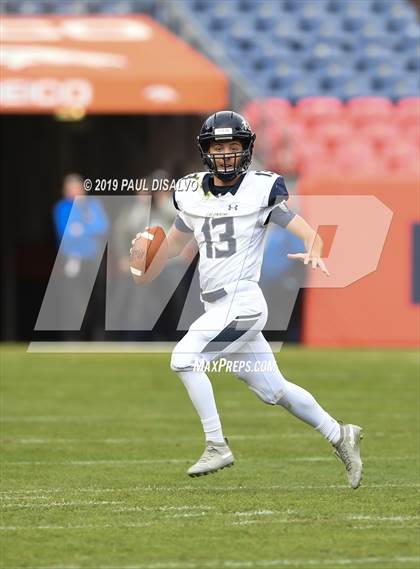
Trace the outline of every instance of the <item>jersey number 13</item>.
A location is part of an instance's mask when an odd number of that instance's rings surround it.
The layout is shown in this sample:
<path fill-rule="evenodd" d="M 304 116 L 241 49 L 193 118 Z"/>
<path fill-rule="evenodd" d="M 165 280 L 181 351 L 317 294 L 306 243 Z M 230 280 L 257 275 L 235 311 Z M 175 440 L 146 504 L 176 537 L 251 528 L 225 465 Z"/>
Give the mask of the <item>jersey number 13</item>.
<path fill-rule="evenodd" d="M 218 258 L 229 257 L 236 253 L 236 241 L 234 237 L 234 225 L 232 217 L 222 217 L 220 218 L 206 218 L 202 227 L 202 230 L 205 238 L 206 246 L 206 254 L 208 258 Z M 219 238 L 217 242 L 214 241 L 215 233 L 218 233 Z"/>

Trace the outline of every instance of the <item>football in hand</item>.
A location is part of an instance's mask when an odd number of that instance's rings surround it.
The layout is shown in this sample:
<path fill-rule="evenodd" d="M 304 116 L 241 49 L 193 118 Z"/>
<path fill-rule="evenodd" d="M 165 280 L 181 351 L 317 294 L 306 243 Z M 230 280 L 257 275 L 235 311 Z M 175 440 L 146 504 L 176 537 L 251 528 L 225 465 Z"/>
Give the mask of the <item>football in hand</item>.
<path fill-rule="evenodd" d="M 130 270 L 134 280 L 137 284 L 151 282 L 159 275 L 165 266 L 168 256 L 168 246 L 165 232 L 162 227 L 158 226 L 146 228 L 143 232 L 139 233 L 133 241 L 132 247 L 130 251 Z"/>

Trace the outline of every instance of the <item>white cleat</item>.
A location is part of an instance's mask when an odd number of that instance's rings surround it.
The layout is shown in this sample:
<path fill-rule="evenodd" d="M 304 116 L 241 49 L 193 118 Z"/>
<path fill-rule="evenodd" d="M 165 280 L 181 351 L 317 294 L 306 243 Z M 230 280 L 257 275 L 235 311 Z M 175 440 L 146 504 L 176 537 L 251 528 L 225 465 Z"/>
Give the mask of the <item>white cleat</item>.
<path fill-rule="evenodd" d="M 363 437 L 362 428 L 356 425 L 348 424 L 340 425 L 341 434 L 340 439 L 336 445 L 333 445 L 335 449 L 334 454 L 344 463 L 347 473 L 348 482 L 354 490 L 360 486 L 363 474 L 363 464 L 360 455 L 360 442 Z"/>
<path fill-rule="evenodd" d="M 227 467 L 231 467 L 234 463 L 234 458 L 226 439 L 226 442 L 215 442 L 207 441 L 205 450 L 200 458 L 193 466 L 188 469 L 187 474 L 192 477 L 196 477 L 213 473 Z"/>

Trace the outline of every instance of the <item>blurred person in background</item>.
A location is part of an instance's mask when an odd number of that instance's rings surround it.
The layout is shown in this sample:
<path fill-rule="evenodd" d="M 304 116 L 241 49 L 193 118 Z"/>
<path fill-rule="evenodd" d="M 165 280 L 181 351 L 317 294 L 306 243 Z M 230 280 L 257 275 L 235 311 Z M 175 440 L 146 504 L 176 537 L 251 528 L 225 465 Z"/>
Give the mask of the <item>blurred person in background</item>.
<path fill-rule="evenodd" d="M 107 233 L 109 224 L 107 216 L 99 200 L 92 196 L 86 199 L 82 175 L 75 173 L 64 176 L 62 191 L 63 197 L 54 205 L 53 215 L 55 228 L 61 254 L 58 258 L 61 264 L 60 275 L 62 279 L 63 297 L 65 301 L 59 308 L 61 312 L 62 322 L 66 323 L 66 315 L 74 310 L 78 310 L 91 280 L 90 278 L 92 271 L 96 271 L 97 260 L 103 248 L 103 241 Z M 89 304 L 84 324 L 84 330 L 82 334 L 83 338 L 92 337 L 96 339 L 103 337 L 100 322 L 101 316 L 99 311 L 103 300 L 103 287 L 99 286 L 97 293 Z M 77 339 L 81 337 L 78 333 L 73 332 L 65 335 L 67 339 Z M 98 273 L 98 280 L 103 283 L 104 279 L 103 270 Z"/>
<path fill-rule="evenodd" d="M 162 279 L 154 281 L 156 288 L 156 297 L 159 302 L 162 297 L 167 286 L 164 280 L 175 283 L 179 283 L 185 270 L 185 265 L 189 265 L 198 251 L 194 244 L 190 244 L 193 245 L 186 249 L 180 257 L 174 257 L 168 261 L 162 274 Z M 180 313 L 184 305 L 189 286 L 187 285 L 178 286 L 175 290 L 174 295 L 171 300 L 171 310 L 166 310 L 163 325 L 157 327 L 155 339 L 160 340 L 168 340 L 173 339 L 173 332 L 176 331 Z M 167 235 L 175 219 L 175 213 L 173 203 L 173 192 L 165 191 L 154 191 L 153 195 L 151 219 L 151 226 L 160 226 L 164 228 Z"/>
<path fill-rule="evenodd" d="M 113 238 L 117 255 L 118 283 L 114 292 L 114 301 L 118 307 L 120 328 L 127 331 L 123 334 L 125 339 L 133 340 L 160 339 L 165 340 L 170 339 L 171 332 L 176 330 L 178 319 L 178 312 L 182 307 L 186 291 L 177 289 L 172 300 L 172 310 L 165 313 L 165 329 L 152 332 L 138 331 L 141 322 L 149 322 L 153 314 L 164 308 L 162 299 L 169 280 L 178 283 L 185 269 L 185 264 L 191 262 L 191 256 L 170 260 L 159 279 L 154 282 L 147 299 L 147 303 L 140 300 L 138 293 L 138 289 L 132 280 L 129 268 L 129 252 L 133 233 L 137 233 L 143 227 L 161 226 L 167 232 L 171 227 L 175 217 L 173 205 L 172 192 L 161 189 L 152 190 L 152 188 L 161 188 L 160 184 L 166 179 L 169 183 L 173 180 L 167 170 L 159 169 L 152 172 L 147 178 L 145 186 L 149 191 L 139 191 L 134 198 L 127 200 L 127 205 L 123 207 L 116 219 L 113 229 Z"/>
<path fill-rule="evenodd" d="M 150 192 L 142 191 L 127 199 L 127 204 L 123 206 L 116 219 L 113 225 L 113 236 L 117 258 L 118 272 L 125 277 L 129 272 L 129 257 L 127 247 L 127 241 L 129 244 L 131 240 L 130 236 L 133 228 L 145 226 L 149 224 L 149 204 L 151 196 Z"/>
<path fill-rule="evenodd" d="M 271 308 L 267 325 L 268 330 L 284 330 L 287 341 L 298 342 L 301 337 L 300 305 L 297 301 L 299 289 L 304 288 L 306 272 L 302 265 L 294 262 L 287 257 L 288 252 L 300 247 L 300 239 L 291 233 L 283 231 L 273 224 L 268 231 L 261 273 L 261 287 Z M 282 139 L 273 161 L 269 165 L 269 170 L 282 172 L 286 185 L 292 195 L 298 195 L 297 178 L 295 171 L 295 154 L 292 147 L 293 139 L 289 132 Z M 293 319 L 289 313 L 289 307 L 294 313 Z M 282 298 L 282 303 L 275 302 L 277 298 Z"/>
<path fill-rule="evenodd" d="M 297 249 L 300 245 L 300 239 L 289 232 L 283 231 L 276 226 L 269 228 L 265 248 L 260 281 L 265 297 L 270 308 L 270 313 L 268 319 L 268 329 L 286 330 L 287 341 L 299 342 L 300 338 L 300 325 L 299 318 L 294 318 L 288 322 L 291 315 L 287 312 L 294 309 L 299 291 L 304 285 L 306 273 L 305 267 L 292 261 L 287 256 L 288 251 Z M 277 299 L 282 297 L 282 302 L 278 304 Z"/>

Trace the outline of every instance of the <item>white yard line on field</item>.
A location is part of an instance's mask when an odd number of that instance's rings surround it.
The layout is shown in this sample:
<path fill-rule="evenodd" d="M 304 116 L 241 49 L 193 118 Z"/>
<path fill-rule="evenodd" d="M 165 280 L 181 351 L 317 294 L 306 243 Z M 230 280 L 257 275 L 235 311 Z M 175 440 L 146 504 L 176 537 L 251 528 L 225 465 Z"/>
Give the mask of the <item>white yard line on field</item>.
<path fill-rule="evenodd" d="M 155 522 L 151 521 L 150 522 L 138 523 L 125 523 L 118 526 L 112 524 L 90 525 L 89 524 L 83 525 L 68 525 L 64 526 L 58 525 L 50 525 L 28 526 L 0 526 L 0 531 L 16 531 L 39 530 L 67 530 L 90 529 L 111 529 L 115 530 L 121 528 L 134 528 L 148 526 L 153 524 Z M 159 520 L 160 523 L 163 520 Z"/>
<path fill-rule="evenodd" d="M 77 501 L 73 502 L 64 502 L 38 503 L 26 503 L 22 504 L 16 503 L 3 504 L 2 508 L 41 508 L 64 507 L 78 507 L 85 506 L 108 505 L 119 505 L 123 502 L 119 501 Z"/>
<path fill-rule="evenodd" d="M 244 511 L 232 512 L 233 515 L 238 516 L 250 516 L 275 515 L 283 512 L 281 512 L 269 510 L 257 510 L 253 511 Z"/>
<path fill-rule="evenodd" d="M 125 422 L 130 420 L 126 417 L 94 416 L 87 416 L 39 415 L 33 416 L 23 415 L 21 416 L 4 416 L 0 418 L 0 422 L 16 422 L 20 423 L 43 422 L 54 422 L 88 423 L 103 422 L 107 423 L 115 421 Z M 415 411 L 396 412 L 389 410 L 390 411 L 375 413 L 369 412 L 371 417 L 376 417 L 388 419 L 392 417 L 405 419 L 418 417 Z M 287 420 L 288 416 L 280 412 L 276 413 L 267 409 L 267 411 L 260 411 L 252 412 L 252 418 L 257 418 L 281 420 Z M 165 414 L 157 412 L 153 413 L 140 410 L 138 417 L 134 418 L 138 422 L 144 419 L 162 419 Z M 240 417 L 249 418 L 249 411 L 235 410 L 229 410 L 229 415 L 236 418 Z M 352 409 L 343 409 L 342 414 L 360 414 L 366 412 Z M 173 419 L 185 419 L 185 414 L 170 413 Z"/>
<path fill-rule="evenodd" d="M 200 517 L 205 516 L 209 514 L 209 513 L 210 512 L 207 511 L 203 512 L 186 513 L 178 514 L 174 514 L 169 516 L 165 516 L 164 520 L 171 519 L 183 518 Z"/>
<path fill-rule="evenodd" d="M 128 512 L 132 511 L 141 512 L 161 512 L 174 511 L 195 510 L 208 511 L 213 510 L 216 508 L 213 506 L 198 505 L 194 506 L 185 505 L 181 506 L 167 506 L 155 507 L 157 508 L 143 506 L 131 507 L 125 507 L 117 508 L 112 511 L 117 512 Z"/>
<path fill-rule="evenodd" d="M 134 444 L 155 442 L 158 443 L 162 442 L 173 443 L 174 438 L 164 437 L 135 437 L 131 438 L 127 437 L 115 438 L 92 439 L 82 438 L 42 438 L 26 436 L 20 438 L 8 437 L 4 437 L 0 444 L 20 444 L 29 445 L 46 444 L 50 445 L 57 444 L 78 444 L 82 443 L 97 444 Z M 293 439 L 310 439 L 314 438 L 314 433 L 269 433 L 265 434 L 243 435 L 231 435 L 228 440 L 237 441 L 260 440 Z M 402 437 L 406 437 L 408 434 L 401 432 L 392 432 L 388 433 L 381 431 L 369 432 L 369 437 L 387 437 L 391 438 Z M 195 437 L 176 437 L 176 440 L 185 442 L 195 440 Z"/>
<path fill-rule="evenodd" d="M 110 438 L 98 439 L 76 438 L 38 438 L 24 437 L 20 438 L 8 437 L 3 437 L 1 444 L 57 444 L 92 443 L 103 444 L 132 444 L 157 442 L 155 443 L 165 442 L 173 444 L 175 437 L 156 437 L 153 436 L 145 438 Z M 253 440 L 278 439 L 299 438 L 307 439 L 315 437 L 313 433 L 269 433 L 271 434 L 243 435 L 230 435 L 229 440 L 242 441 Z M 191 442 L 197 439 L 194 437 L 176 437 L 176 441 Z M 401 433 L 397 434 L 406 436 L 406 433 Z"/>
<path fill-rule="evenodd" d="M 80 460 L 58 461 L 17 461 L 3 462 L 2 465 L 35 465 L 39 466 L 44 465 L 48 466 L 57 465 L 80 466 L 105 465 L 147 464 L 181 463 L 191 462 L 192 458 L 186 458 L 184 459 L 141 459 L 125 460 L 127 459 L 119 460 Z"/>
<path fill-rule="evenodd" d="M 241 485 L 233 486 L 232 485 L 202 486 L 198 480 L 196 485 L 168 486 L 138 486 L 122 488 L 99 488 L 95 487 L 65 488 L 45 488 L 21 490 L 10 490 L 0 491 L 0 495 L 4 498 L 15 499 L 21 499 L 22 496 L 33 499 L 48 499 L 48 494 L 59 494 L 96 493 L 133 492 L 155 492 L 192 491 L 206 492 L 207 491 L 254 491 L 291 490 L 299 491 L 302 490 L 323 490 L 328 491 L 332 489 L 348 489 L 347 484 L 330 485 L 332 484 L 314 485 L 292 485 L 288 484 L 280 485 L 256 486 Z M 409 488 L 416 489 L 420 488 L 420 483 L 386 483 L 378 484 L 372 483 L 361 487 L 361 489 L 388 489 Z"/>
<path fill-rule="evenodd" d="M 378 527 L 377 523 L 376 525 L 369 525 L 351 526 L 350 531 L 365 530 L 373 530 L 378 531 L 379 528 L 381 533 L 387 531 L 392 532 L 395 530 L 401 530 L 406 531 L 409 529 L 418 529 L 417 526 L 403 525 L 396 525 L 394 524 L 387 526 L 382 525 Z"/>
<path fill-rule="evenodd" d="M 141 522 L 126 522 L 111 524 L 96 524 L 56 525 L 37 525 L 17 526 L 13 525 L 9 526 L 5 525 L 0 526 L 0 531 L 15 531 L 48 530 L 78 530 L 82 529 L 95 530 L 111 529 L 116 530 L 144 527 L 189 518 L 197 518 L 212 515 L 218 518 L 225 517 L 225 522 L 229 525 L 239 525 L 241 522 L 230 518 L 235 514 L 231 512 L 226 514 L 205 511 L 201 512 L 195 512 L 179 514 L 166 515 L 152 520 Z M 281 524 L 286 523 L 291 525 L 298 524 L 296 525 L 306 524 L 308 520 L 304 519 L 294 519 L 289 517 L 269 518 L 265 517 L 260 517 L 256 520 L 240 520 L 244 523 Z M 328 520 L 316 520 L 317 523 L 328 524 Z M 389 529 L 393 529 L 395 525 L 391 525 Z M 404 529 L 411 527 L 406 525 Z M 359 529 L 364 526 L 356 526 Z M 345 515 L 344 519 L 349 519 Z M 252 514 L 248 517 L 252 518 Z"/>
<path fill-rule="evenodd" d="M 87 421 L 91 422 L 99 420 L 104 421 L 107 419 L 104 417 L 97 417 L 77 416 L 56 416 L 52 415 L 46 416 L 41 415 L 39 416 L 30 416 L 26 415 L 24 416 L 4 416 L 0 418 L 0 422 L 11 422 L 28 423 L 35 422 L 73 422 L 77 423 L 81 422 L 85 423 Z"/>
<path fill-rule="evenodd" d="M 260 523 L 263 521 L 261 520 L 241 520 L 239 521 L 235 521 L 230 524 L 231 525 L 248 525 L 253 524 Z"/>
<path fill-rule="evenodd" d="M 116 513 L 124 512 L 161 513 L 165 515 L 154 520 L 139 523 L 125 523 L 113 526 L 106 524 L 98 526 L 88 525 L 69 525 L 67 529 L 106 529 L 112 527 L 116 529 L 123 528 L 138 527 L 184 518 L 197 518 L 205 516 L 212 516 L 223 517 L 228 525 L 240 525 L 260 523 L 275 524 L 279 523 L 298 524 L 305 524 L 307 519 L 293 519 L 294 511 L 289 509 L 285 512 L 280 511 L 262 510 L 235 512 L 214 512 L 215 507 L 199 506 L 183 506 L 179 507 L 163 507 L 153 508 L 149 507 L 127 508 L 122 507 L 111 510 Z M 345 515 L 340 518 L 350 520 L 376 522 L 376 525 L 366 524 L 351 527 L 351 530 L 378 529 L 377 522 L 390 522 L 391 526 L 387 528 L 381 525 L 381 529 L 402 529 L 406 530 L 415 527 L 408 525 L 395 525 L 396 522 L 413 521 L 418 520 L 420 516 L 371 516 Z M 21 531 L 32 529 L 36 530 L 57 529 L 64 529 L 68 526 L 41 525 L 39 526 L 0 526 L 0 531 Z M 44 506 L 66 506 L 107 505 L 118 504 L 118 502 L 82 502 L 80 503 L 56 503 Z M 317 523 L 328 523 L 328 520 L 317 520 Z M 171 510 L 183 513 L 167 514 Z M 278 517 L 273 519 L 273 516 L 283 516 L 287 513 L 287 517 Z M 247 518 L 236 522 L 235 518 Z M 35 509 L 41 506 L 35 504 Z M 15 504 L 17 508 L 22 507 Z M 248 519 L 257 517 L 259 519 Z M 228 519 L 233 516 L 233 520 Z"/>
<path fill-rule="evenodd" d="M 69 524 L 68 526 L 56 525 L 20 526 L 0 526 L 0 531 L 18 531 L 54 529 L 101 529 L 114 528 L 115 530 L 134 527 L 141 527 L 145 525 L 158 524 L 167 521 L 189 518 L 197 518 L 207 516 L 211 516 L 220 518 L 224 518 L 223 522 L 232 525 L 238 525 L 241 523 L 237 518 L 247 518 L 247 521 L 242 520 L 242 523 L 256 523 L 257 520 L 251 520 L 248 518 L 257 518 L 262 523 L 274 524 L 278 523 L 299 524 L 306 524 L 308 519 L 292 518 L 297 513 L 291 510 L 283 511 L 260 510 L 235 512 L 219 512 L 204 508 L 204 511 L 194 511 L 170 514 L 158 508 L 154 511 L 151 507 L 150 509 L 154 514 L 163 513 L 164 515 L 149 521 L 143 521 L 140 523 L 124 522 L 112 524 L 90 525 L 75 525 Z M 396 522 L 417 520 L 419 516 L 363 516 L 344 515 L 336 516 L 333 521 L 327 520 L 311 520 L 319 524 L 335 523 L 337 519 L 362 521 L 365 520 L 379 522 L 391 522 L 393 528 Z M 364 526 L 354 526 L 358 529 Z M 406 530 L 411 526 L 405 525 Z M 127 511 L 131 511 L 130 507 Z M 369 525 L 366 527 L 373 527 Z"/>
<path fill-rule="evenodd" d="M 200 505 L 164 506 L 153 507 L 143 506 L 124 506 L 123 500 L 115 501 L 83 501 L 39 503 L 40 502 L 22 503 L 17 502 L 18 497 L 14 496 L 12 497 L 2 496 L 2 501 L 12 499 L 12 501 L 2 505 L 2 508 L 48 508 L 52 507 L 95 506 L 97 505 L 118 506 L 118 508 L 113 508 L 113 512 L 150 512 L 154 513 L 161 512 L 186 512 L 199 510 L 201 514 L 215 509 L 215 506 Z M 24 500 L 41 498 L 47 500 L 48 496 L 39 497 L 26 495 Z M 175 517 L 181 514 L 177 514 L 169 517 Z"/>
<path fill-rule="evenodd" d="M 420 519 L 420 516 L 381 516 L 359 515 L 347 515 L 347 519 L 351 520 L 364 521 L 362 520 L 371 521 L 392 522 L 411 521 Z"/>
<path fill-rule="evenodd" d="M 6 465 L 17 465 L 21 466 L 25 465 L 50 466 L 56 465 L 79 466 L 110 465 L 120 465 L 135 464 L 139 465 L 143 464 L 186 463 L 194 460 L 190 457 L 186 457 L 181 459 L 108 459 L 88 460 L 46 461 L 29 460 L 15 461 L 6 461 L 1 464 Z M 279 456 L 274 458 L 258 458 L 258 463 L 273 462 L 330 462 L 334 460 L 333 456 L 292 457 L 283 457 Z M 388 462 L 401 461 L 408 461 L 412 460 L 412 456 L 369 456 L 369 462 L 380 461 Z M 252 458 L 243 458 L 240 462 L 256 461 Z"/>
<path fill-rule="evenodd" d="M 301 558 L 289 559 L 285 558 L 273 559 L 243 560 L 225 560 L 205 561 L 201 560 L 197 561 L 166 561 L 126 565 L 127 566 L 115 565 L 104 565 L 96 566 L 95 569 L 257 569 L 287 567 L 325 567 L 374 565 L 394 567 L 398 564 L 418 563 L 420 556 L 412 556 L 373 557 L 336 558 L 322 558 L 318 559 L 310 558 L 303 559 Z M 34 567 L 31 569 L 82 569 L 82 566 L 55 565 L 51 566 Z M 26 569 L 22 567 L 11 567 L 8 569 Z"/>
<path fill-rule="evenodd" d="M 146 438 L 110 438 L 98 439 L 76 438 L 38 438 L 24 437 L 20 438 L 8 437 L 3 437 L 0 443 L 9 445 L 14 444 L 32 445 L 43 444 L 51 445 L 56 444 L 78 444 L 82 443 L 97 444 L 132 444 L 147 443 L 149 446 L 151 442 L 158 443 L 165 442 L 172 445 L 175 437 L 150 437 Z M 280 433 L 276 434 L 270 433 L 271 434 L 251 435 L 231 435 L 228 440 L 241 441 L 253 440 L 292 439 L 309 439 L 314 437 L 314 433 Z M 195 437 L 176 437 L 176 442 L 191 442 L 195 440 Z M 400 434 L 406 436 L 406 434 L 402 433 Z"/>
<path fill-rule="evenodd" d="M 72 525 L 70 524 L 65 526 L 61 525 L 49 525 L 27 526 L 0 526 L 0 531 L 17 531 L 40 530 L 91 530 L 89 529 L 95 530 L 110 529 L 115 530 L 122 529 L 139 528 L 149 526 L 156 524 L 161 524 L 166 520 L 168 521 L 180 518 L 194 518 L 208 515 L 208 512 L 199 512 L 195 513 L 189 513 L 168 515 L 157 519 L 144 522 L 135 523 L 107 524 L 96 524 L 98 525 L 88 524 Z"/>

